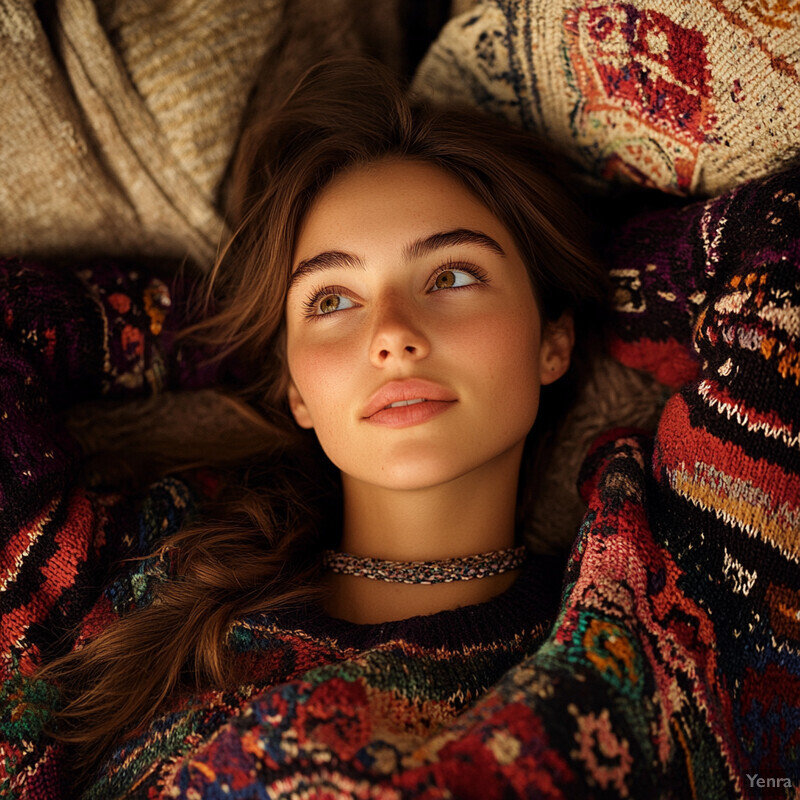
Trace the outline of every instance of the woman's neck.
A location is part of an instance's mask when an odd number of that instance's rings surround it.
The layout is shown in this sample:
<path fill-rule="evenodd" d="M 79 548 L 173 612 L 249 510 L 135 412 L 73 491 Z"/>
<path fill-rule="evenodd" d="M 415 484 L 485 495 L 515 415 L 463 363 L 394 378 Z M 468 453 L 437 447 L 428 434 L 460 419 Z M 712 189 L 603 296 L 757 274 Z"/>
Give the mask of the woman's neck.
<path fill-rule="evenodd" d="M 422 586 L 383 582 L 349 575 L 329 574 L 326 579 L 330 594 L 324 606 L 326 613 L 333 617 L 360 624 L 375 624 L 406 619 L 420 615 L 427 615 L 487 601 L 510 588 L 519 573 L 518 569 L 498 575 L 474 580 Z"/>
<path fill-rule="evenodd" d="M 344 518 L 341 551 L 374 558 L 409 562 L 441 560 L 505 549 L 514 545 L 516 496 L 520 453 L 510 452 L 498 457 L 495 461 L 445 484 L 416 490 L 393 490 L 359 481 L 343 474 Z M 509 588 L 517 574 L 515 570 L 491 577 L 433 585 L 399 584 L 350 575 L 328 574 L 327 581 L 330 592 L 325 608 L 330 615 L 359 623 L 375 623 L 402 619 L 421 614 L 429 614 L 485 601 Z"/>

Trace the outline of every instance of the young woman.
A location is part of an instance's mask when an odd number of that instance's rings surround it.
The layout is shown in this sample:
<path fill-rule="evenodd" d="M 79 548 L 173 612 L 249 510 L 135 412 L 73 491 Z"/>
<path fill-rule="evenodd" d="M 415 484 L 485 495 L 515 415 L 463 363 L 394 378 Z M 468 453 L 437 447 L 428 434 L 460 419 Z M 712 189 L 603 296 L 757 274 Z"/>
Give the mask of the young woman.
<path fill-rule="evenodd" d="M 563 565 L 557 558 L 524 556 L 518 524 L 532 495 L 544 437 L 565 400 L 554 393 L 564 380 L 589 307 L 603 295 L 603 276 L 586 253 L 584 223 L 549 168 L 550 155 L 526 135 L 472 115 L 412 105 L 392 78 L 372 65 L 330 64 L 311 70 L 276 116 L 246 132 L 234 183 L 235 233 L 209 284 L 219 310 L 198 332 L 234 366 L 246 400 L 262 414 L 263 456 L 213 482 L 206 474 L 163 479 L 139 499 L 69 487 L 76 447 L 43 414 L 98 392 L 144 391 L 172 369 L 186 377 L 186 352 L 168 347 L 175 318 L 163 285 L 143 272 L 110 265 L 73 275 L 7 261 L 2 299 L 8 343 L 4 354 L 4 590 L 5 789 L 27 796 L 344 797 L 641 796 L 645 793 L 731 797 L 743 789 L 743 768 L 772 765 L 773 750 L 741 741 L 741 725 L 754 722 L 742 703 L 753 660 L 739 638 L 748 621 L 751 643 L 785 634 L 780 621 L 751 611 L 790 587 L 791 560 L 743 546 L 734 499 L 717 491 L 720 513 L 709 512 L 708 470 L 726 474 L 724 419 L 706 424 L 695 398 L 744 403 L 739 375 L 749 366 L 735 331 L 770 329 L 774 349 L 795 347 L 798 248 L 796 204 L 754 226 L 736 264 L 716 247 L 721 297 L 700 316 L 695 339 L 706 364 L 702 383 L 669 404 L 651 461 L 647 439 L 623 431 L 598 443 L 582 477 L 589 510 L 574 550 L 559 611 Z M 789 403 L 793 362 L 784 368 L 761 353 L 759 414 L 787 436 L 767 439 L 769 463 L 747 473 L 757 439 L 740 442 L 739 477 L 762 491 L 764 514 L 747 517 L 757 542 L 795 512 L 797 408 Z M 685 289 L 693 318 L 714 287 L 714 274 L 697 270 L 667 272 L 669 239 L 645 224 L 653 263 L 634 309 L 638 319 Z M 725 213 L 779 204 L 795 177 L 784 176 L 728 199 Z M 771 672 L 792 705 L 792 662 Z M 714 205 L 681 223 L 723 226 Z M 748 571 L 754 557 L 772 576 L 765 587 Z M 153 555 L 108 572 L 110 563 L 155 551 Z M 766 257 L 761 230 L 777 241 Z M 769 542 L 791 552 L 792 537 Z M 691 548 L 709 548 L 693 565 Z"/>

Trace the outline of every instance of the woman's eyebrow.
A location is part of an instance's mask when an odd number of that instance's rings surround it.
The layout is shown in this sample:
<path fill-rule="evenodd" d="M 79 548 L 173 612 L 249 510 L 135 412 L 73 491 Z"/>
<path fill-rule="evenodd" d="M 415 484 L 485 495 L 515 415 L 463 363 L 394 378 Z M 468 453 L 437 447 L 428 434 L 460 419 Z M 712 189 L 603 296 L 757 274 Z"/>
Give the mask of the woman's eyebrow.
<path fill-rule="evenodd" d="M 297 267 L 291 276 L 289 290 L 302 278 L 320 271 L 337 268 L 365 269 L 365 264 L 359 257 L 345 252 L 337 251 L 325 251 L 311 258 L 300 261 Z"/>
<path fill-rule="evenodd" d="M 421 257 L 435 250 L 460 245 L 472 245 L 487 249 L 498 255 L 505 257 L 505 253 L 501 246 L 491 237 L 483 233 L 468 229 L 460 228 L 451 231 L 436 233 L 413 242 L 406 247 L 403 254 L 406 261 Z"/>
<path fill-rule="evenodd" d="M 483 233 L 468 229 L 460 228 L 449 231 L 436 233 L 413 241 L 403 249 L 403 258 L 406 262 L 423 256 L 440 249 L 462 245 L 469 245 L 481 247 L 505 258 L 505 252 L 495 239 Z M 289 291 L 301 279 L 311 274 L 330 269 L 338 268 L 365 269 L 366 265 L 362 259 L 352 254 L 340 251 L 326 251 L 299 262 L 291 277 Z"/>

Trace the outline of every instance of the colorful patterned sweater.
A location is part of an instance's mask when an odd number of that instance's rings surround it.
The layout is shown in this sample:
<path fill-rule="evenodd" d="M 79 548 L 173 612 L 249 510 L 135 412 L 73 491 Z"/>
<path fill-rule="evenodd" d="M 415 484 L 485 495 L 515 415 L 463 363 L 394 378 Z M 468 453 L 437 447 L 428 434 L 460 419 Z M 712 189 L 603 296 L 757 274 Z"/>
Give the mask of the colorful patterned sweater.
<path fill-rule="evenodd" d="M 234 624 L 228 643 L 254 666 L 253 683 L 196 696 L 121 743 L 86 795 L 90 797 L 283 798 L 710 798 L 796 796 L 800 768 L 800 170 L 743 186 L 713 201 L 636 217 L 615 232 L 609 256 L 617 291 L 611 348 L 618 357 L 682 386 L 667 403 L 655 438 L 617 430 L 598 439 L 584 464 L 580 489 L 589 507 L 568 559 L 555 624 L 548 630 L 547 593 L 558 601 L 552 566 L 534 558 L 511 590 L 487 604 L 384 626 L 359 626 L 289 613 L 250 617 Z M 82 622 L 85 631 L 148 601 L 153 563 L 116 575 L 102 592 L 99 587 L 111 561 L 126 553 L 142 552 L 183 523 L 193 500 L 186 483 L 170 478 L 153 486 L 143 501 L 70 488 L 80 458 L 75 445 L 57 425 L 54 413 L 86 397 L 150 392 L 186 367 L 171 353 L 156 284 L 112 265 L 74 276 L 7 260 L 0 285 L 0 494 L 2 504 L 0 714 L 0 794 L 30 798 L 73 797 L 59 777 L 63 754 L 41 731 L 59 693 L 31 677 L 34 666 L 58 652 L 60 632 Z"/>

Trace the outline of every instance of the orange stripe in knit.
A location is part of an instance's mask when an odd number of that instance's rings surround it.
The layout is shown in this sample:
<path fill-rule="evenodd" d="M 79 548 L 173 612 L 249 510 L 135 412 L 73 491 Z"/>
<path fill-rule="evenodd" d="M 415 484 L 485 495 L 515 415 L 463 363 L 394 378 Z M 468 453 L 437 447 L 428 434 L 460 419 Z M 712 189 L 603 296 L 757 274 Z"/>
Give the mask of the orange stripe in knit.
<path fill-rule="evenodd" d="M 684 753 L 688 776 L 690 784 L 692 798 L 696 800 L 697 796 L 696 787 L 694 779 L 690 750 L 683 733 L 676 723 L 673 723 L 673 728 L 679 740 Z"/>

